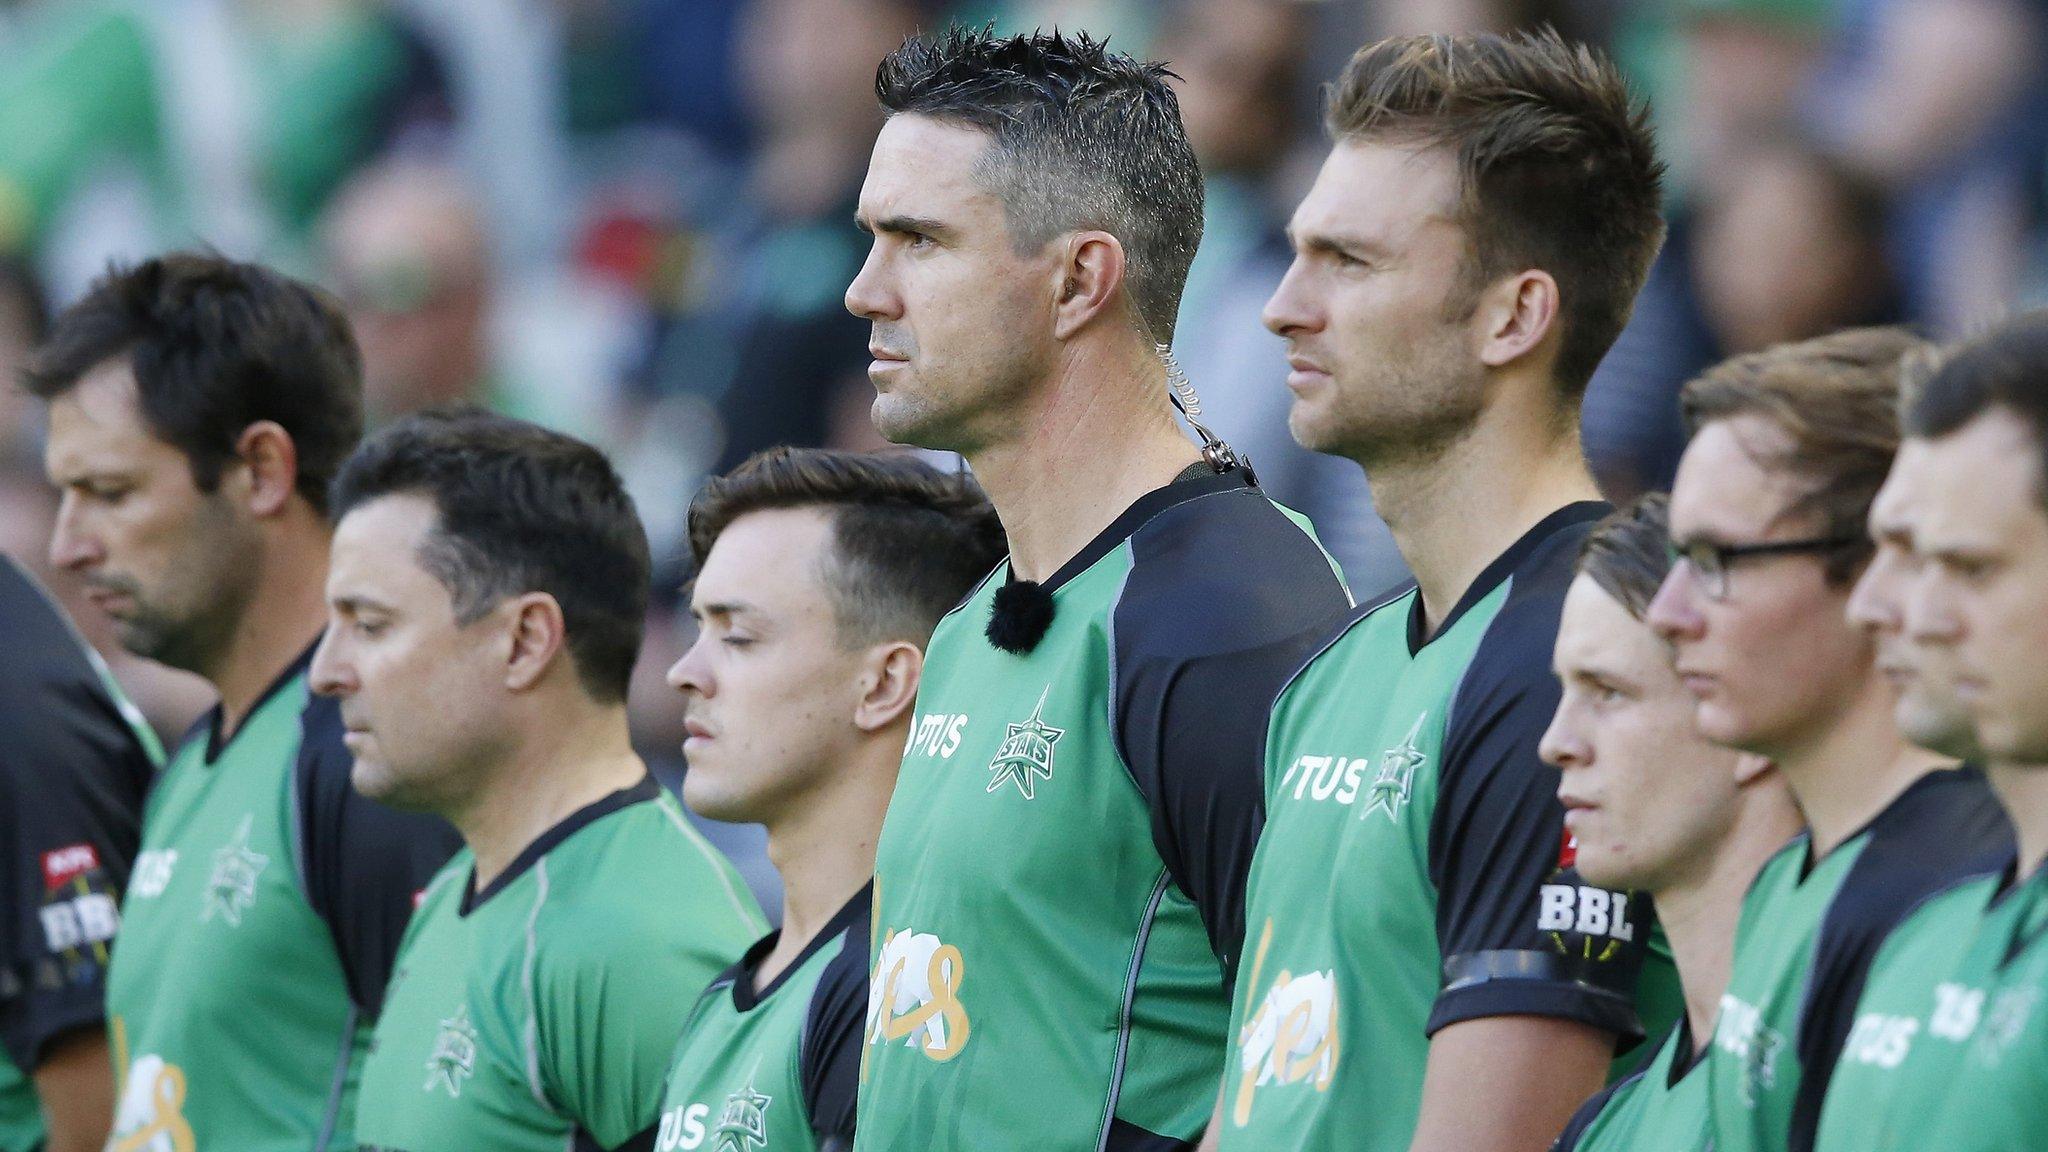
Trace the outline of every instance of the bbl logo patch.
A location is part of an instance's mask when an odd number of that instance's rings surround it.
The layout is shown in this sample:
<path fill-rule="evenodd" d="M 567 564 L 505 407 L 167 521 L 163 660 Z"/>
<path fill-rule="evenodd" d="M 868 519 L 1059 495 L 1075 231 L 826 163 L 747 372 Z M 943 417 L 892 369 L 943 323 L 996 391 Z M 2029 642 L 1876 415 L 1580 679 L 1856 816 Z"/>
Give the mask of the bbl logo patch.
<path fill-rule="evenodd" d="M 716 1139 L 713 1152 L 756 1152 L 767 1145 L 768 1137 L 765 1114 L 773 1098 L 758 1092 L 751 1083 L 729 1096 L 720 1115 L 714 1134 Z"/>
<path fill-rule="evenodd" d="M 209 879 L 201 918 L 204 923 L 218 915 L 232 927 L 239 927 L 243 914 L 255 901 L 257 879 L 270 861 L 266 855 L 252 851 L 249 846 L 253 816 L 246 815 L 229 843 L 215 852 L 213 869 Z"/>
<path fill-rule="evenodd" d="M 429 1074 L 423 1085 L 423 1091 L 430 1091 L 438 1085 L 446 1089 L 451 1098 L 459 1098 L 463 1081 L 473 1075 L 477 1051 L 477 1032 L 470 1020 L 464 1003 L 453 1017 L 441 1020 L 436 1042 L 426 1065 Z"/>
<path fill-rule="evenodd" d="M 1026 800 L 1034 799 L 1036 780 L 1052 778 L 1054 747 L 1066 730 L 1043 724 L 1042 711 L 1049 692 L 1048 684 L 1028 721 L 1021 724 L 1008 724 L 1006 737 L 988 767 L 993 775 L 986 791 L 994 793 L 1006 783 L 1014 782 Z"/>
<path fill-rule="evenodd" d="M 1398 822 L 1399 812 L 1410 800 L 1414 773 L 1428 758 L 1415 744 L 1427 717 L 1425 712 L 1418 717 L 1401 743 L 1382 752 L 1376 774 L 1368 793 L 1368 802 L 1359 817 L 1364 819 L 1377 809 L 1383 809 L 1391 822 Z"/>

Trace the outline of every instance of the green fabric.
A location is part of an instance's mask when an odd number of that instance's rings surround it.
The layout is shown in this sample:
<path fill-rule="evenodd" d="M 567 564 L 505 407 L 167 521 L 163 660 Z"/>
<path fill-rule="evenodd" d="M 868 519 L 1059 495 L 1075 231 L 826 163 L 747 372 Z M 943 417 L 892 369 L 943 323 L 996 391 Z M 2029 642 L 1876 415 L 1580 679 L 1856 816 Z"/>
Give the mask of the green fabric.
<path fill-rule="evenodd" d="M 929 645 L 912 734 L 878 847 L 871 993 L 856 1147 L 866 1152 L 973 1148 L 978 1152 L 1097 1148 L 1114 1117 L 1177 1140 L 1197 1138 L 1213 1108 L 1228 1008 L 1221 970 L 1194 905 L 1173 882 L 1154 844 L 1148 806 L 1119 757 L 1110 727 L 1110 618 L 1133 557 L 1128 539 L 1052 593 L 1058 610 L 1044 639 L 1025 656 L 997 650 L 982 634 L 1005 567 L 939 625 Z"/>
<path fill-rule="evenodd" d="M 702 994 L 685 1024 L 665 1088 L 655 1152 L 677 1152 L 706 1147 L 712 1152 L 733 1148 L 746 1152 L 815 1152 L 818 1146 L 805 1098 L 801 1066 L 805 1024 L 817 983 L 841 949 L 837 944 L 817 949 L 800 967 L 783 975 L 768 997 L 744 1012 L 735 1004 L 733 983 L 720 980 Z M 743 970 L 735 979 L 751 979 Z"/>
<path fill-rule="evenodd" d="M 350 1147 L 349 1120 L 362 1039 L 331 933 L 307 901 L 298 868 L 292 789 L 307 690 L 303 674 L 275 690 L 245 721 L 213 765 L 204 763 L 207 735 L 204 725 L 180 748 L 147 803 L 139 854 L 122 907 L 123 921 L 108 974 L 107 1007 L 121 1095 L 112 1152 L 226 1150 L 260 1152 Z"/>
<path fill-rule="evenodd" d="M 561 1152 L 580 1129 L 608 1149 L 656 1125 L 663 1078 L 691 997 L 767 928 L 734 868 L 689 827 L 673 796 L 665 792 L 602 815 L 554 846 L 465 915 L 460 911 L 475 865 L 471 852 L 460 851 L 434 880 L 406 933 L 363 1078 L 358 1131 L 364 1147 L 419 1152 Z"/>
<path fill-rule="evenodd" d="M 1867 832 L 1844 843 L 1807 871 L 1809 839 L 1802 835 L 1766 863 L 1743 902 L 1727 989 L 1722 996 L 1714 1040 L 1715 1051 L 1707 1066 L 1716 1152 L 1761 1152 L 1784 1149 L 1801 1080 L 1797 1041 L 1807 979 L 1820 926 L 1844 879 L 1868 843 Z"/>
<path fill-rule="evenodd" d="M 2000 881 L 1991 875 L 1937 895 L 1894 929 L 1873 961 L 1849 1036 L 1830 1080 L 1816 1136 L 1815 1152 L 1876 1152 L 1901 1149 L 1898 1133 L 1938 1104 L 1962 1052 L 1956 1033 L 1957 1012 L 1968 1002 L 1952 979 L 1968 953 Z"/>
<path fill-rule="evenodd" d="M 1695 1065 L 1674 1086 L 1669 1083 L 1674 1062 L 1680 1058 L 1679 1045 L 1687 1037 L 1675 1028 L 1660 1047 L 1643 1075 L 1618 1088 L 1584 1132 L 1576 1146 L 1577 1152 L 1712 1152 L 1713 1146 L 1709 1129 L 1705 1072 Z"/>
<path fill-rule="evenodd" d="M 1895 1147 L 1902 1149 L 1939 1149 L 1943 1152 L 2032 1152 L 2048 1144 L 2048 1006 L 2048 884 L 2048 876 L 2038 874 L 1986 914 L 1952 980 L 1942 986 L 1940 1029 L 1930 1023 L 1930 1034 L 1942 1035 L 1952 1056 L 1925 1072 L 1938 1083 L 1939 1105 L 1900 1112 Z"/>
<path fill-rule="evenodd" d="M 1240 967 L 1231 1025 L 1235 1044 L 1225 1067 L 1222 1148 L 1405 1147 L 1416 1123 L 1429 1044 L 1423 1029 L 1439 990 L 1435 892 L 1429 869 L 1429 842 L 1449 702 L 1512 583 L 1504 581 L 1415 655 L 1409 653 L 1407 627 L 1416 592 L 1394 599 L 1366 617 L 1314 660 L 1281 694 L 1271 717 L 1265 770 L 1268 821 L 1249 876 L 1246 959 Z M 1332 875 L 1372 875 L 1377 896 L 1365 902 Z M 1374 941 L 1369 955 L 1338 948 L 1343 940 Z"/>

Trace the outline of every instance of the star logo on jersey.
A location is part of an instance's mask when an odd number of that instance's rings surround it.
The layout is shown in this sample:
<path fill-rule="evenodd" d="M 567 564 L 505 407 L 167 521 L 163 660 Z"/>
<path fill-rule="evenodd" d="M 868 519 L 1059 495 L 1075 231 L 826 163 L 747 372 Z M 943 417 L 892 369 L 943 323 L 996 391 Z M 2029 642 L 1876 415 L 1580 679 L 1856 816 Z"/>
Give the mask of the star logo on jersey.
<path fill-rule="evenodd" d="M 250 849 L 249 845 L 254 815 L 246 815 L 229 842 L 213 854 L 213 868 L 208 881 L 201 918 L 204 923 L 218 916 L 231 927 L 239 927 L 244 913 L 255 901 L 257 879 L 269 863 L 269 857 Z"/>
<path fill-rule="evenodd" d="M 766 1146 L 768 1138 L 765 1115 L 773 1097 L 757 1092 L 750 1080 L 749 1084 L 727 1098 L 713 1134 L 716 1139 L 712 1152 L 756 1152 Z"/>
<path fill-rule="evenodd" d="M 477 1051 L 477 1032 L 470 1020 L 465 1003 L 453 1017 L 441 1020 L 434 1048 L 426 1064 L 428 1076 L 423 1086 L 423 1091 L 430 1091 L 439 1086 L 446 1089 L 451 1098 L 459 1098 L 463 1082 L 473 1075 Z"/>
<path fill-rule="evenodd" d="M 1427 717 L 1427 711 L 1420 714 L 1401 743 L 1381 753 L 1375 777 L 1368 791 L 1368 803 L 1361 811 L 1360 819 L 1364 819 L 1376 810 L 1384 810 L 1391 822 L 1398 823 L 1400 809 L 1410 801 L 1414 774 L 1428 757 L 1415 745 Z"/>
<path fill-rule="evenodd" d="M 1023 724 L 1008 724 L 1006 737 L 988 767 L 993 775 L 987 789 L 990 794 L 998 791 L 1006 783 L 1014 782 L 1026 800 L 1035 799 L 1035 784 L 1040 779 L 1050 779 L 1052 775 L 1054 747 L 1066 731 L 1043 723 L 1042 711 L 1049 692 L 1048 684 L 1030 717 Z"/>

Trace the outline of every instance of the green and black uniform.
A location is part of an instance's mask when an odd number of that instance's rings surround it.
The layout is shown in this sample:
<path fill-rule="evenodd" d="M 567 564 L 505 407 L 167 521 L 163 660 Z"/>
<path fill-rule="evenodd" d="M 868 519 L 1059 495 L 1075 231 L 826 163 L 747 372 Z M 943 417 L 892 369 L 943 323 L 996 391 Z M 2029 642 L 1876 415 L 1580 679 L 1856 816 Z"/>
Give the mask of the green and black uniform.
<path fill-rule="evenodd" d="M 707 987 L 688 1017 L 667 1079 L 655 1152 L 722 1152 L 841 1152 L 852 1147 L 864 1016 L 868 997 L 867 966 L 872 888 L 868 886 L 839 911 L 767 987 L 756 990 L 756 972 L 779 940 L 779 931 L 762 939 Z"/>
<path fill-rule="evenodd" d="M 1488 565 L 1432 635 L 1425 635 L 1420 595 L 1411 585 L 1354 614 L 1282 691 L 1272 712 L 1265 757 L 1267 826 L 1249 880 L 1246 959 L 1239 969 L 1225 1078 L 1221 1144 L 1225 1149 L 1406 1148 L 1416 1125 L 1431 1035 L 1456 1022 L 1510 1014 L 1575 1020 L 1624 1038 L 1642 1036 L 1635 993 L 1649 947 L 1652 917 L 1647 899 L 1586 886 L 1568 866 L 1557 770 L 1542 763 L 1536 749 L 1560 695 L 1549 659 L 1579 544 L 1606 506 L 1584 502 L 1555 511 Z M 1674 994 L 1646 1016 L 1660 1029 L 1678 1014 Z"/>
<path fill-rule="evenodd" d="M 474 857 L 466 848 L 437 876 L 408 928 L 363 1075 L 357 1133 L 366 1152 L 553 1152 L 652 1147 L 667 1066 L 691 1000 L 712 976 L 734 960 L 767 927 L 737 871 L 690 827 L 674 797 L 648 776 L 581 809 L 542 835 L 481 891 L 475 887 Z"/>
<path fill-rule="evenodd" d="M 1580 1107 L 1550 1152 L 1714 1152 L 1708 1125 L 1705 1074 L 1697 1072 L 1708 1050 L 1696 1047 L 1687 1018 L 1683 1014 L 1659 1048 L 1651 1064 L 1643 1071 L 1614 1084 Z"/>
<path fill-rule="evenodd" d="M 1276 506 L 1240 471 L 1183 478 L 1140 499 L 1044 583 L 1056 610 L 1044 636 L 1025 653 L 996 648 L 985 633 L 1007 563 L 938 626 L 928 650 L 912 734 L 878 847 L 874 947 L 856 1147 L 874 1152 L 904 1149 L 1065 1150 L 1175 1149 L 1198 1139 L 1213 1108 L 1227 1025 L 1229 972 L 1242 941 L 1242 884 L 1261 825 L 1258 746 L 1271 693 L 1349 604 L 1339 576 L 1303 522 Z"/>
<path fill-rule="evenodd" d="M 394 953 L 418 894 L 459 841 L 445 822 L 391 811 L 354 793 L 338 704 L 307 692 L 310 648 L 270 686 L 232 735 L 222 734 L 219 708 L 194 725 L 147 801 L 139 856 L 122 906 L 123 926 L 108 978 L 107 1004 L 121 1095 L 109 1152 L 316 1152 L 352 1148 L 353 1103 L 363 1049 L 381 1003 Z"/>
<path fill-rule="evenodd" d="M 2012 885 L 2010 872 L 2003 879 L 2007 888 L 1981 921 L 1943 999 L 1950 1012 L 1943 1021 L 1944 1037 L 1955 1054 L 1952 1069 L 1928 1069 L 1930 1077 L 1945 1081 L 1936 1105 L 1900 1118 L 1898 1147 L 1956 1152 L 2035 1152 L 2048 1146 L 2048 976 L 2048 870 L 2040 870 L 2024 884 Z"/>
<path fill-rule="evenodd" d="M 1955 980 L 2001 888 L 2002 875 L 1976 877 L 1929 899 L 1891 933 L 1872 962 L 1849 1035 L 1829 1081 L 1815 1142 L 1817 1152 L 1902 1152 L 1901 1133 L 1919 1128 L 1950 1085 L 1979 1008 L 1970 992 Z M 2020 906 L 2006 902 L 2000 914 L 2012 915 Z"/>
<path fill-rule="evenodd" d="M 119 923 L 117 907 L 136 853 L 144 798 L 163 753 L 157 739 L 53 601 L 12 561 L 0 556 L 0 733 L 0 890 L 0 1096 L 0 1152 L 29 1152 L 44 1141 L 42 1112 L 32 1075 L 59 1041 L 80 1031 L 103 1031 L 106 966 Z"/>
<path fill-rule="evenodd" d="M 1707 1075 L 1716 1152 L 1810 1152 L 1828 1083 L 1848 1035 L 1871 960 L 1891 930 L 1926 897 L 1971 876 L 1994 870 L 2013 853 L 2010 827 L 1979 771 L 1967 768 L 1930 772 L 1911 785 L 1861 830 L 1818 861 L 1812 860 L 1810 839 L 1802 834 L 1765 864 L 1743 902 L 1728 985 L 1722 998 Z"/>

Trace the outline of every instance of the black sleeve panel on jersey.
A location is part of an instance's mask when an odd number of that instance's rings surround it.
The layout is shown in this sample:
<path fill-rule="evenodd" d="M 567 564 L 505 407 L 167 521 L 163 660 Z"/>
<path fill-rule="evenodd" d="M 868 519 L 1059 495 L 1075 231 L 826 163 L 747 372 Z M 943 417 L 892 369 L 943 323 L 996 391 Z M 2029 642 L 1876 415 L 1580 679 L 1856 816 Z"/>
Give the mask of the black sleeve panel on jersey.
<path fill-rule="evenodd" d="M 869 985 L 868 952 L 871 934 L 871 910 L 865 909 L 845 927 L 842 944 L 815 986 L 806 1020 L 799 1058 L 799 1070 L 812 1128 L 823 1147 L 836 1140 L 851 1149 L 856 1129 L 856 1105 Z"/>
<path fill-rule="evenodd" d="M 1966 768 L 1928 773 L 1904 792 L 1869 825 L 1869 838 L 1823 917 L 1804 993 L 1797 1044 L 1802 1073 L 1788 1140 L 1789 1152 L 1811 1152 L 1824 1095 L 1851 1028 L 1869 966 L 1889 932 L 1928 897 L 1967 878 L 2000 871 L 2012 860 L 2015 850 L 2012 828 L 1981 772 Z"/>
<path fill-rule="evenodd" d="M 440 818 L 399 812 L 357 794 L 349 780 L 353 758 L 343 742 L 344 728 L 336 700 L 315 697 L 302 716 L 304 733 L 296 769 L 302 881 L 313 909 L 328 926 L 343 967 L 351 998 L 371 1019 L 379 1012 L 396 953 L 417 896 L 461 844 L 456 831 Z"/>
<path fill-rule="evenodd" d="M 575 1130 L 571 1152 L 655 1152 L 659 1126 L 655 1125 L 647 1128 L 612 1149 L 605 1149 L 593 1135 L 580 1128 Z"/>
<path fill-rule="evenodd" d="M 1349 608 L 1349 598 L 1331 563 L 1314 540 L 1256 489 L 1239 486 L 1183 501 L 1147 521 L 1130 539 L 1134 563 L 1112 615 L 1112 725 L 1119 753 L 1150 808 L 1154 842 L 1176 883 L 1198 908 L 1213 947 L 1232 981 L 1244 933 L 1244 887 L 1263 820 L 1263 754 L 1270 709 L 1279 688 Z"/>
<path fill-rule="evenodd" d="M 1576 1020 L 1631 1040 L 1642 1036 L 1633 1003 L 1635 982 L 1647 949 L 1651 916 L 1648 897 L 1628 896 L 1618 907 L 1610 895 L 1584 885 L 1573 872 L 1561 870 L 1564 838 L 1557 770 L 1542 762 L 1536 751 L 1561 695 L 1550 661 L 1563 597 L 1585 527 L 1577 524 L 1551 532 L 1518 565 L 1507 597 L 1476 652 L 1451 705 L 1429 846 L 1429 873 L 1438 893 L 1436 921 L 1444 984 L 1425 1028 L 1429 1034 L 1462 1020 L 1507 1015 L 1532 1015 Z M 1545 887 L 1572 892 L 1573 927 L 1562 930 L 1542 922 Z M 1575 914 L 1583 903 L 1591 916 Z"/>
<path fill-rule="evenodd" d="M 4 557 L 0 560 L 0 743 L 0 896 L 7 904 L 0 912 L 0 1044 L 17 1067 L 31 1073 L 40 1066 L 52 1042 L 69 1031 L 98 1027 L 103 1019 L 105 965 L 117 919 L 114 911 L 138 850 L 142 807 L 155 770 L 149 752 L 124 717 L 77 634 L 42 590 Z"/>
<path fill-rule="evenodd" d="M 1577 1109 L 1550 1148 L 1549 1152 L 1575 1152 L 1587 1131 L 1613 1098 L 1626 1087 L 1642 1079 L 1646 1073 L 1639 1071 L 1608 1085 L 1589 1098 Z"/>

